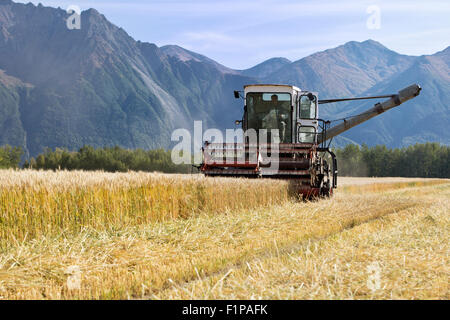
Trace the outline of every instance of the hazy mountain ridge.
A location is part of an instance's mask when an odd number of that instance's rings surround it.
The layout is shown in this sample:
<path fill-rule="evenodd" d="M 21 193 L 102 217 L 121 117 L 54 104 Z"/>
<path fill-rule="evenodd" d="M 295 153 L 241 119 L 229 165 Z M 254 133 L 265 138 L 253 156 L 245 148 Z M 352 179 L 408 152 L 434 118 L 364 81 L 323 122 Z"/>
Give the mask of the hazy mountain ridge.
<path fill-rule="evenodd" d="M 256 78 L 264 78 L 278 71 L 283 67 L 292 63 L 291 61 L 285 58 L 282 58 L 272 58 L 265 61 L 251 68 L 241 71 L 240 74 Z"/>
<path fill-rule="evenodd" d="M 352 141 L 356 143 L 383 144 L 393 147 L 405 146 L 419 142 L 434 141 L 450 145 L 450 119 L 449 115 L 450 81 L 450 47 L 433 55 L 413 56 L 401 55 L 372 40 L 361 42 L 350 42 L 336 48 L 316 53 L 287 65 L 262 80 L 268 83 L 286 83 L 296 85 L 303 89 L 319 92 L 319 97 L 323 99 L 328 98 L 377 95 L 393 93 L 413 83 L 419 83 L 423 89 L 420 96 L 395 109 L 373 119 L 345 133 L 336 140 L 338 145 Z M 365 111 L 375 103 L 371 101 L 321 105 L 320 116 L 327 119 L 338 119 Z"/>
<path fill-rule="evenodd" d="M 82 12 L 82 30 L 68 30 L 66 26 L 67 13 L 63 10 L 28 4 L 16 4 L 8 0 L 0 0 L 0 144 L 21 145 L 33 156 L 47 147 L 64 147 L 75 149 L 85 144 L 97 146 L 114 145 L 131 148 L 169 147 L 171 133 L 175 128 L 184 127 L 190 129 L 194 120 L 204 120 L 204 127 L 234 128 L 233 120 L 242 118 L 242 101 L 233 99 L 232 91 L 241 89 L 244 84 L 263 82 L 292 84 L 306 90 L 318 91 L 321 98 L 341 97 L 377 93 L 392 93 L 416 81 L 424 87 L 421 97 L 408 103 L 409 113 L 403 106 L 345 134 L 341 141 L 366 142 L 370 144 L 385 143 L 390 146 L 437 140 L 450 145 L 447 127 L 450 123 L 448 115 L 449 83 L 449 48 L 430 56 L 413 57 L 398 54 L 373 41 L 353 42 L 309 56 L 293 62 L 283 58 L 272 58 L 248 70 L 232 70 L 205 56 L 174 45 L 159 48 L 153 44 L 136 41 L 94 9 Z M 321 116 L 333 118 L 369 107 L 371 103 L 359 104 L 323 105 Z M 424 104 L 430 106 L 430 112 L 424 111 Z M 400 120 L 409 120 L 408 125 Z"/>
<path fill-rule="evenodd" d="M 391 91 L 395 88 L 402 88 L 412 83 L 418 83 L 423 87 L 420 96 L 409 102 L 360 126 L 357 130 L 350 131 L 344 136 L 361 141 L 362 137 L 370 144 L 381 143 L 394 146 L 403 146 L 421 142 L 434 141 L 450 145 L 450 131 L 448 130 L 450 123 L 449 111 L 450 87 L 450 50 L 448 49 L 429 56 L 419 56 L 412 65 L 401 73 L 378 84 L 363 94 L 374 95 Z M 359 105 L 352 112 L 357 113 L 363 111 L 372 104 L 367 102 Z"/>
<path fill-rule="evenodd" d="M 351 96 L 363 92 L 382 80 L 386 79 L 394 74 L 407 68 L 413 63 L 415 57 L 401 55 L 390 50 L 373 40 L 368 40 L 360 43 L 352 41 L 335 48 L 316 53 L 285 66 L 274 73 L 267 76 L 264 80 L 274 82 L 285 82 L 294 83 L 305 90 L 318 91 L 322 96 Z"/>
<path fill-rule="evenodd" d="M 124 30 L 113 25 L 94 9 L 84 11 L 81 16 L 82 30 L 67 30 L 66 25 L 66 11 L 40 6 L 17 4 L 3 0 L 0 4 L 0 69 L 5 70 L 4 79 L 18 78 L 32 86 L 18 96 L 10 89 L 11 97 L 2 103 L 5 110 L 14 109 L 20 114 L 21 121 L 4 121 L 0 131 L 23 131 L 26 136 L 21 145 L 34 156 L 46 147 L 65 147 L 73 149 L 88 143 L 97 146 L 116 144 L 132 148 L 140 147 L 145 148 L 169 147 L 171 133 L 175 128 L 182 127 L 189 128 L 195 119 L 205 120 L 205 125 L 221 127 L 212 116 L 215 110 L 225 110 L 236 103 L 229 94 L 225 97 L 223 88 L 234 88 L 236 83 L 239 87 L 251 80 L 241 77 L 235 80 L 232 74 L 224 73 L 211 63 L 207 64 L 202 61 L 181 61 L 166 54 L 156 46 L 135 41 Z M 7 135 L 2 137 L 5 143 L 18 144 L 17 140 Z"/>
<path fill-rule="evenodd" d="M 206 63 L 223 72 L 223 73 L 238 74 L 238 71 L 228 68 L 209 58 L 200 54 L 193 52 L 176 45 L 167 45 L 159 48 L 165 55 L 176 58 L 184 62 L 187 62 L 192 60 L 197 62 Z"/>

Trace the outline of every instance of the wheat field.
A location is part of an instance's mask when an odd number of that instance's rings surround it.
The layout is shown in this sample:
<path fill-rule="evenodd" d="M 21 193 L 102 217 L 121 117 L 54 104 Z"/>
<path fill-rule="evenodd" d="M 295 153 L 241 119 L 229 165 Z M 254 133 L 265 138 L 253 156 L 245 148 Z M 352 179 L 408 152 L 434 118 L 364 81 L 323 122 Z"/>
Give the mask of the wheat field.
<path fill-rule="evenodd" d="M 383 178 L 341 178 L 334 198 L 307 202 L 299 201 L 286 181 L 207 178 L 197 175 L 167 175 L 152 173 L 55 172 L 2 170 L 0 174 L 0 299 L 449 299 L 450 180 Z"/>

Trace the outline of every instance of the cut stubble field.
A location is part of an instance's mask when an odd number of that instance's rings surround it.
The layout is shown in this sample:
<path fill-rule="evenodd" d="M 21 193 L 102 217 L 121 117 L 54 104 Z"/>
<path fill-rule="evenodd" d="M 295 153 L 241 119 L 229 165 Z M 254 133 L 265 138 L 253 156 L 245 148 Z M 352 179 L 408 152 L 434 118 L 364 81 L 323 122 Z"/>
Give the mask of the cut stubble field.
<path fill-rule="evenodd" d="M 193 176 L 132 173 L 0 171 L 0 298 L 5 299 L 449 299 L 449 210 L 450 180 L 406 179 L 340 178 L 340 186 L 332 199 L 304 202 L 297 200 L 287 181 L 208 178 Z"/>

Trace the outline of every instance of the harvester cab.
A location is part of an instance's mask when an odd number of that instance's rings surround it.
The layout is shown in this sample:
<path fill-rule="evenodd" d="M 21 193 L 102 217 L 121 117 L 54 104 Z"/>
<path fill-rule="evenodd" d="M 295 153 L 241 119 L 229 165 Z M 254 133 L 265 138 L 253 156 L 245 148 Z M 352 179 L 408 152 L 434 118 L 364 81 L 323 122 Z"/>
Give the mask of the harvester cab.
<path fill-rule="evenodd" d="M 298 88 L 293 86 L 277 85 L 248 85 L 244 87 L 245 104 L 244 111 L 244 118 L 242 122 L 244 131 L 251 129 L 255 130 L 258 138 L 263 135 L 261 130 L 267 130 L 268 135 L 267 140 L 273 143 L 315 143 L 316 134 L 318 127 L 318 123 L 317 119 L 318 115 L 317 95 L 309 92 L 303 92 Z"/>
<path fill-rule="evenodd" d="M 335 155 L 329 148 L 332 138 L 345 131 L 419 95 L 421 88 L 415 84 L 403 89 L 396 94 L 370 97 L 319 100 L 317 93 L 302 90 L 294 86 L 254 84 L 245 86 L 243 92 L 235 91 L 235 97 L 244 99 L 244 110 L 243 119 L 235 122 L 242 125 L 242 142 L 212 143 L 208 141 L 204 142 L 201 170 L 206 176 L 227 176 L 256 178 L 260 177 L 284 179 L 289 179 L 297 192 L 304 197 L 330 196 L 337 185 L 337 163 Z M 364 99 L 380 99 L 387 98 L 389 99 L 360 114 L 343 119 L 343 122 L 330 128 L 331 122 L 319 118 L 319 108 L 321 104 Z"/>

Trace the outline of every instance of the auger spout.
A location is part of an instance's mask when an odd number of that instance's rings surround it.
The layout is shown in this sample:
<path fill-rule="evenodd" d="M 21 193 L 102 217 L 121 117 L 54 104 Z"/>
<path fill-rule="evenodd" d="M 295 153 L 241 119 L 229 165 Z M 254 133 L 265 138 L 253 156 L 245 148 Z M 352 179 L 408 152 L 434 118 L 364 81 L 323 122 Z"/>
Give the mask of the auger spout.
<path fill-rule="evenodd" d="M 324 132 L 318 136 L 318 142 L 319 144 L 334 137 L 374 117 L 402 104 L 403 103 L 419 95 L 421 90 L 420 86 L 416 84 L 413 84 L 399 91 L 398 94 L 394 95 L 390 98 L 384 102 L 375 104 L 375 106 L 365 112 L 350 118 L 342 123 L 331 128 Z"/>

